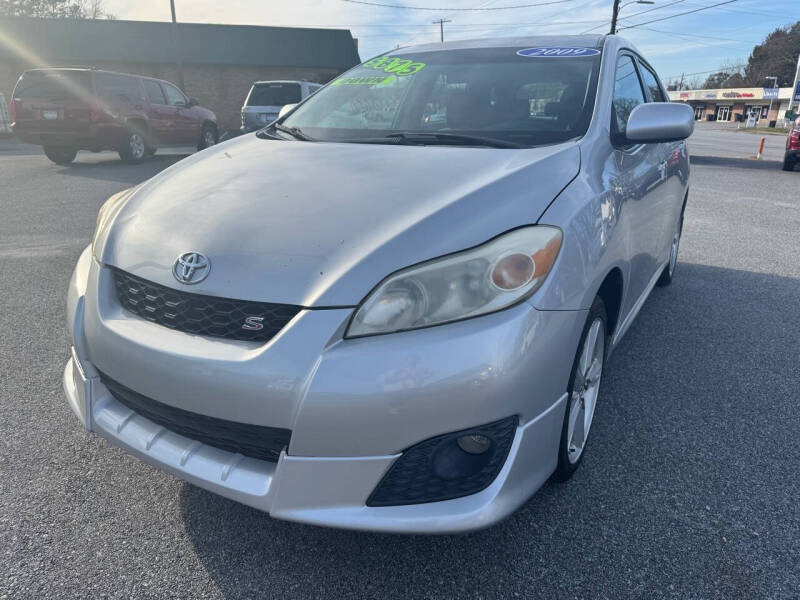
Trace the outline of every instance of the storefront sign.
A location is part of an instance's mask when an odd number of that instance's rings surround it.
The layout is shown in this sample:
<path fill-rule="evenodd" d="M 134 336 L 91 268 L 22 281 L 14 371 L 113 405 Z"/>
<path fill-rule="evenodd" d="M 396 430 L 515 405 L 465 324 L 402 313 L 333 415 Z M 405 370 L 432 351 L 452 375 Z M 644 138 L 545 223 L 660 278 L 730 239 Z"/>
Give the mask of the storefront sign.
<path fill-rule="evenodd" d="M 777 99 L 779 96 L 779 88 L 763 88 L 763 99 Z"/>

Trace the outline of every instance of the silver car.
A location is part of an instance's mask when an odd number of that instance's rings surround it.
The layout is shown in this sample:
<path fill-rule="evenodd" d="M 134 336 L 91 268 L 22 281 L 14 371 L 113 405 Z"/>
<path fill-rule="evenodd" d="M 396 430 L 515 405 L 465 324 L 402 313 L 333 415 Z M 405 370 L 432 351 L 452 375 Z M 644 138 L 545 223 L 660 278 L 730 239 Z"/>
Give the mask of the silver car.
<path fill-rule="evenodd" d="M 304 81 L 258 81 L 253 84 L 241 109 L 241 128 L 243 132 L 250 132 L 261 128 L 278 118 L 281 108 L 286 105 L 298 103 L 320 89 L 323 85 Z"/>
<path fill-rule="evenodd" d="M 594 415 L 602 419 L 604 366 L 653 289 L 674 279 L 690 175 L 685 143 L 695 123 L 690 107 L 669 103 L 653 68 L 620 36 L 513 38 L 429 45 L 395 50 L 351 69 L 259 133 L 242 136 L 181 161 L 137 187 L 112 196 L 99 211 L 93 242 L 81 255 L 68 288 L 68 320 L 72 350 L 62 379 L 67 400 L 85 427 L 145 461 L 201 487 L 288 520 L 353 529 L 433 533 L 456 532 L 489 526 L 516 510 L 549 478 L 570 478 L 584 458 Z"/>

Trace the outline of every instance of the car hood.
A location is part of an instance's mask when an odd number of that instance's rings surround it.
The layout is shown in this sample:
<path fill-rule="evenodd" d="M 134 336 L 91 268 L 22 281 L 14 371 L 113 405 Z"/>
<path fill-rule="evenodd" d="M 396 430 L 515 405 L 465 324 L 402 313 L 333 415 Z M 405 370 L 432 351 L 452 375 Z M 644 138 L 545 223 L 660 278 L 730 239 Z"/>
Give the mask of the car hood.
<path fill-rule="evenodd" d="M 579 171 L 580 155 L 576 142 L 526 149 L 324 143 L 264 140 L 248 134 L 184 159 L 135 189 L 108 225 L 101 261 L 162 285 L 215 296 L 318 307 L 355 305 L 388 274 L 419 262 L 476 245 L 516 226 L 535 223 L 550 203 Z M 190 251 L 202 252 L 212 265 L 205 281 L 189 286 L 176 282 L 171 271 L 177 256 Z"/>

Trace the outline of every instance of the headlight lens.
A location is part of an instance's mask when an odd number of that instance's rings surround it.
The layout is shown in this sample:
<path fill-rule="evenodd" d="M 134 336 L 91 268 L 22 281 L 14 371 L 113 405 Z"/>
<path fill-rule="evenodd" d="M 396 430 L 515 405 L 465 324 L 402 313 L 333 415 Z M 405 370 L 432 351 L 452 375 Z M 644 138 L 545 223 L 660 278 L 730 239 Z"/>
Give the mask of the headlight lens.
<path fill-rule="evenodd" d="M 96 225 L 92 241 L 92 256 L 99 262 L 101 262 L 102 248 L 102 243 L 105 239 L 106 228 L 112 217 L 115 216 L 121 206 L 135 188 L 129 188 L 111 196 L 100 208 L 97 215 Z"/>
<path fill-rule="evenodd" d="M 548 226 L 531 226 L 514 230 L 475 248 L 437 259 L 399 271 L 386 279 L 369 295 L 356 312 L 348 328 L 346 338 L 409 330 L 463 319 L 504 309 L 527 297 L 542 285 L 553 266 L 561 246 L 562 234 L 560 229 Z"/>

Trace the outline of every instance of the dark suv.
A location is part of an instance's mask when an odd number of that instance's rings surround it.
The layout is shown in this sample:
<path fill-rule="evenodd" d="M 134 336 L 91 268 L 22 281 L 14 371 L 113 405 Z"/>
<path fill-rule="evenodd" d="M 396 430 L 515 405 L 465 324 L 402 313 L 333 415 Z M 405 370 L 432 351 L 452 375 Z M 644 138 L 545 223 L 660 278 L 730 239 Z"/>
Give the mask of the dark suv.
<path fill-rule="evenodd" d="M 12 125 L 16 136 L 24 142 L 42 145 L 48 158 L 59 164 L 71 164 L 79 150 L 117 150 L 124 161 L 135 163 L 154 153 L 159 145 L 197 145 L 199 150 L 216 143 L 218 136 L 216 117 L 212 111 L 199 106 L 195 99 L 188 99 L 178 87 L 168 82 L 146 77 L 87 68 L 51 68 L 25 71 L 16 84 L 10 105 Z"/>

